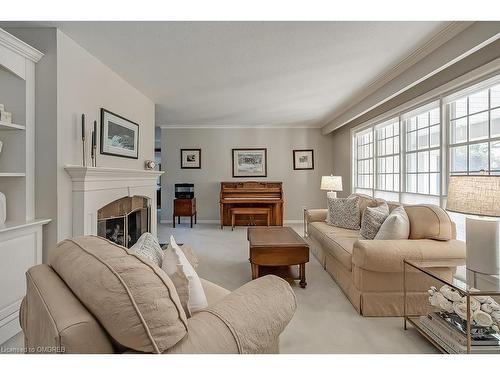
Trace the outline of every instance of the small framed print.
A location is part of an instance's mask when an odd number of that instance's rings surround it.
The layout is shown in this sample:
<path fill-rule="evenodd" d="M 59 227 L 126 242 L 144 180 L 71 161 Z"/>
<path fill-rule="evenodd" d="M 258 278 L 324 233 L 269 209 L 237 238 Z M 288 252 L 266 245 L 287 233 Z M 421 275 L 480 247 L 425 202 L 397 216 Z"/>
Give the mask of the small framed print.
<path fill-rule="evenodd" d="M 252 149 L 248 148 L 243 148 L 241 149 L 232 149 L 232 172 L 233 178 L 240 177 L 267 177 L 267 148 L 256 148 Z"/>
<path fill-rule="evenodd" d="M 293 170 L 314 170 L 314 150 L 310 149 L 305 150 L 293 150 Z"/>
<path fill-rule="evenodd" d="M 181 156 L 181 169 L 201 169 L 201 149 L 182 149 L 180 150 Z"/>

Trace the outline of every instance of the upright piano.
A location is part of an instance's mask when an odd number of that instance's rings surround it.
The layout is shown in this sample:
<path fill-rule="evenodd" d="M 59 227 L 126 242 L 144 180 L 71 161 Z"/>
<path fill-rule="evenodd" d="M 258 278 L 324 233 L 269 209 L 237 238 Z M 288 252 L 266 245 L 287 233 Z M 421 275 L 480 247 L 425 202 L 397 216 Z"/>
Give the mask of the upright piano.
<path fill-rule="evenodd" d="M 221 182 L 220 197 L 220 224 L 222 229 L 224 225 L 231 225 L 230 207 L 265 207 L 271 209 L 271 225 L 279 226 L 283 225 L 283 205 L 284 201 L 283 196 L 282 182 L 268 182 L 247 181 L 243 182 Z M 250 225 L 250 223 L 257 225 L 267 225 L 266 217 L 246 217 L 243 215 L 237 217 L 236 225 Z"/>

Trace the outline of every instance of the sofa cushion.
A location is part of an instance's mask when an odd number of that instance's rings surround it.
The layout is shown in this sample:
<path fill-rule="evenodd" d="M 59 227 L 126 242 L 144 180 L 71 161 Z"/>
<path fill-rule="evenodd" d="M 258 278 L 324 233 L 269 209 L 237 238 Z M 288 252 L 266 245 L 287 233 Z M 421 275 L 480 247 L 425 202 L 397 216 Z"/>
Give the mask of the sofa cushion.
<path fill-rule="evenodd" d="M 451 220 L 446 211 L 438 206 L 430 204 L 424 204 L 420 205 L 412 205 L 404 206 L 410 222 L 410 239 L 430 239 L 446 241 L 454 238 L 454 230 Z"/>
<path fill-rule="evenodd" d="M 455 261 L 465 259 L 465 242 L 456 240 L 444 241 L 438 241 L 427 239 L 419 240 L 360 240 L 355 243 L 352 258 L 353 265 L 363 269 L 380 272 L 403 272 L 403 260 L 442 260 L 449 259 Z"/>
<path fill-rule="evenodd" d="M 213 305 L 222 299 L 230 293 L 230 291 L 222 287 L 207 280 L 200 278 L 201 283 L 206 296 L 207 302 L 209 307 Z"/>
<path fill-rule="evenodd" d="M 361 222 L 360 237 L 363 239 L 374 239 L 383 223 L 389 215 L 389 209 L 387 203 L 383 202 L 383 203 L 376 207 L 367 207 L 363 213 L 362 221 Z"/>
<path fill-rule="evenodd" d="M 314 222 L 309 225 L 309 236 L 312 236 L 320 242 L 324 248 L 325 252 L 334 257 L 345 267 L 349 270 L 351 270 L 352 254 L 354 243 L 358 240 L 359 234 L 359 230 L 352 230 L 331 226 L 323 222 Z"/>
<path fill-rule="evenodd" d="M 334 198 L 330 196 L 327 198 L 328 206 L 328 224 L 342 228 L 355 230 L 360 228 L 359 209 L 359 197 L 341 198 Z"/>
<path fill-rule="evenodd" d="M 80 301 L 96 318 L 115 341 L 128 348 L 143 352 L 162 352 L 174 345 L 187 334 L 187 320 L 174 286 L 164 271 L 148 260 L 132 254 L 125 248 L 100 237 L 86 236 L 62 241 L 49 255 L 49 261 L 53 268 L 73 292 Z"/>

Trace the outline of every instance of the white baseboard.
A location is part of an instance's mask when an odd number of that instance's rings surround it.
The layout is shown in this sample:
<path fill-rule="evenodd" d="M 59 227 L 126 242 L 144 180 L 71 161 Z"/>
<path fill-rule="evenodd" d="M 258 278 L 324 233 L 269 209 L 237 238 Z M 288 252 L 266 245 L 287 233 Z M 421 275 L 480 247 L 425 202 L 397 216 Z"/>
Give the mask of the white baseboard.
<path fill-rule="evenodd" d="M 0 321 L 0 344 L 2 344 L 20 332 L 21 328 L 19 322 L 19 310 L 16 310 L 11 314 Z"/>
<path fill-rule="evenodd" d="M 202 220 L 198 219 L 197 222 L 199 224 L 219 224 L 219 220 L 208 219 L 204 219 Z M 172 224 L 172 220 L 160 220 L 160 223 L 163 224 Z M 181 219 L 181 223 L 188 223 L 190 222 L 189 219 Z"/>
<path fill-rule="evenodd" d="M 198 225 L 199 224 L 218 224 L 221 222 L 217 219 L 205 219 L 201 220 L 197 220 Z M 299 224 L 303 223 L 303 219 L 296 219 L 292 220 L 284 220 L 284 224 L 286 225 L 291 224 Z M 172 224 L 172 220 L 160 220 L 161 225 L 162 224 Z M 190 221 L 186 219 L 182 220 L 182 224 Z"/>
<path fill-rule="evenodd" d="M 292 220 L 284 220 L 284 224 L 301 224 L 303 223 L 303 219 L 299 219 L 295 220 L 296 219 Z"/>

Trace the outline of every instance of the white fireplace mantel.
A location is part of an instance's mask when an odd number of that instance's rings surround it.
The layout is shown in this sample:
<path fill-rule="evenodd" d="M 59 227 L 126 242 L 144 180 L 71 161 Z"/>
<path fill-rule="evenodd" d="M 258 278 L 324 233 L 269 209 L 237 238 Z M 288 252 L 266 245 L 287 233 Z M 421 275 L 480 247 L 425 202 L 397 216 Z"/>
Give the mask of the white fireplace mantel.
<path fill-rule="evenodd" d="M 147 197 L 151 203 L 151 233 L 156 234 L 157 223 L 156 212 L 156 180 L 165 172 L 157 171 L 102 167 L 94 167 L 67 165 L 65 169 L 72 181 L 73 209 L 73 236 L 97 234 L 97 211 L 109 203 L 126 196 L 140 196 Z"/>

